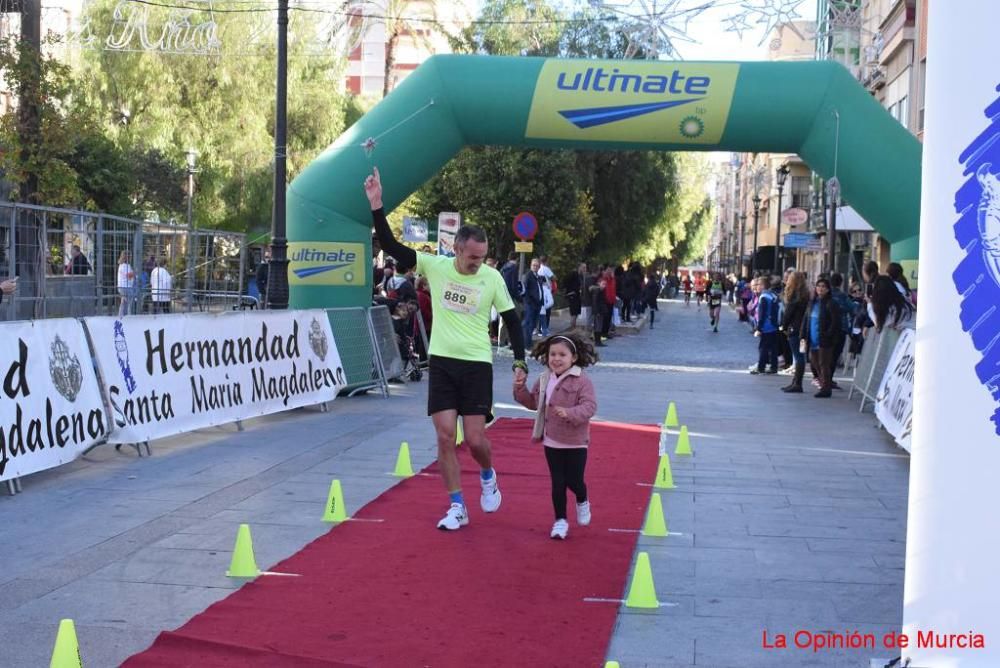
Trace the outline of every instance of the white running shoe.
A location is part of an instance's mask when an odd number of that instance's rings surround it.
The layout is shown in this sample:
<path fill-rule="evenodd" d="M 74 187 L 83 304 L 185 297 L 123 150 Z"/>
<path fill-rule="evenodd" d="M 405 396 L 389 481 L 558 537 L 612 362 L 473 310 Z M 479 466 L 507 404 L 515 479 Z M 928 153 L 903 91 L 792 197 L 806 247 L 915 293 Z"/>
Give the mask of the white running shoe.
<path fill-rule="evenodd" d="M 494 469 L 494 475 L 488 480 L 481 480 L 482 491 L 480 500 L 482 510 L 487 513 L 495 512 L 499 509 L 502 500 L 502 496 L 497 483 L 497 475 Z"/>
<path fill-rule="evenodd" d="M 577 512 L 577 521 L 579 526 L 588 526 L 591 521 L 591 507 L 589 501 L 584 501 L 586 502 L 576 504 Z"/>
<path fill-rule="evenodd" d="M 457 530 L 469 523 L 468 515 L 464 505 L 456 503 L 452 503 L 444 517 L 437 523 L 437 528 L 444 530 L 453 531 Z"/>
<path fill-rule="evenodd" d="M 551 538 L 556 539 L 565 540 L 567 536 L 569 527 L 567 520 L 563 519 L 558 519 L 553 526 L 550 535 Z"/>

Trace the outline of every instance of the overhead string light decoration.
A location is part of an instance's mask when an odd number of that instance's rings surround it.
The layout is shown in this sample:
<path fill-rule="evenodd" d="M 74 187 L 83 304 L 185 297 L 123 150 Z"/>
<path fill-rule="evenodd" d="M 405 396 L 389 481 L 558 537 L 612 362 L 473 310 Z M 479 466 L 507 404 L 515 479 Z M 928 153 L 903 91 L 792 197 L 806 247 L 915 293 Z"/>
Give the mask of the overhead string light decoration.
<path fill-rule="evenodd" d="M 806 0 L 588 0 L 589 6 L 598 11 L 613 15 L 620 23 L 620 30 L 628 40 L 625 58 L 633 58 L 640 53 L 648 59 L 670 58 L 683 59 L 678 43 L 697 43 L 690 35 L 690 25 L 693 20 L 713 14 L 717 15 L 728 10 L 729 14 L 721 19 L 724 31 L 735 33 L 742 40 L 745 32 L 763 29 L 759 44 L 763 44 L 769 33 L 777 27 L 788 24 L 799 33 L 791 22 L 800 17 L 796 9 Z"/>
<path fill-rule="evenodd" d="M 96 33 L 96 24 L 91 18 L 92 5 L 88 2 L 65 38 L 67 45 L 79 48 L 97 48 L 109 51 L 146 52 L 175 55 L 197 55 L 210 56 L 225 53 L 259 55 L 259 46 L 273 45 L 276 7 L 266 1 L 244 0 L 122 0 L 112 9 L 111 26 L 106 35 Z M 324 3 L 318 8 L 308 0 L 294 1 L 290 9 L 307 16 L 309 39 L 304 52 L 310 55 L 348 54 L 360 45 L 363 37 L 371 26 L 371 5 L 368 1 L 348 0 L 332 5 Z M 226 44 L 226 22 L 220 17 L 229 14 L 257 17 L 248 35 L 243 31 L 237 44 Z M 290 24 L 290 38 L 294 39 L 295 13 Z"/>
<path fill-rule="evenodd" d="M 114 7 L 110 35 L 96 35 L 87 18 L 91 8 L 85 4 L 79 27 L 71 32 L 69 43 L 75 46 L 120 51 L 147 51 L 168 54 L 203 55 L 242 51 L 252 54 L 255 46 L 272 42 L 275 6 L 265 0 L 122 0 Z M 606 23 L 625 36 L 628 44 L 624 58 L 634 57 L 683 59 L 679 44 L 697 42 L 689 35 L 692 20 L 707 18 L 721 22 L 724 31 L 736 33 L 741 40 L 745 32 L 762 30 L 761 45 L 772 30 L 787 25 L 799 33 L 792 21 L 799 17 L 797 9 L 806 0 L 579 0 L 594 10 L 588 17 L 575 16 L 547 21 L 506 21 L 472 20 L 478 25 L 532 23 Z M 333 4 L 316 0 L 293 0 L 289 8 L 293 16 L 306 14 L 311 28 L 306 51 L 312 55 L 346 55 L 358 47 L 369 28 L 386 20 L 384 7 L 369 0 L 341 0 Z M 249 39 L 243 34 L 238 45 L 226 45 L 225 22 L 220 17 L 231 14 L 258 15 L 260 19 L 258 28 L 252 31 Z M 438 19 L 413 16 L 408 21 L 436 25 Z"/>

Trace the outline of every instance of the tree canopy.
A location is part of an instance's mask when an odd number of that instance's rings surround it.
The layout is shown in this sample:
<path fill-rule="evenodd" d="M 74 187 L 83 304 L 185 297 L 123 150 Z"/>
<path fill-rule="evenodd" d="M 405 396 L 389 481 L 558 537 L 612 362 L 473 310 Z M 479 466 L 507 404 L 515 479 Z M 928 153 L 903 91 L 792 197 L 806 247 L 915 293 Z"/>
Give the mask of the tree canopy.
<path fill-rule="evenodd" d="M 40 68 L 40 86 L 31 93 L 39 106 L 42 130 L 38 144 L 22 158 L 16 111 L 0 117 L 0 139 L 8 149 L 0 155 L 0 166 L 14 183 L 30 171 L 41 175 L 35 200 L 49 205 L 84 208 L 123 215 L 183 218 L 186 206 L 187 152 L 196 151 L 194 213 L 196 225 L 259 233 L 270 228 L 273 188 L 275 38 L 270 14 L 232 12 L 211 16 L 219 23 L 220 52 L 198 55 L 102 49 L 83 50 L 76 67 L 24 51 L 14 39 L 0 46 L 0 71 L 14 90 L 32 68 Z M 468 147 L 403 205 L 403 210 L 434 220 L 440 211 L 457 211 L 489 232 L 494 255 L 504 256 L 513 249 L 512 216 L 525 209 L 535 214 L 541 225 L 535 252 L 546 253 L 561 272 L 583 260 L 616 263 L 632 260 L 687 262 L 702 255 L 712 214 L 705 195 L 707 164 L 702 156 L 651 151 L 551 151 L 505 147 Z M 620 24 L 588 7 L 569 12 L 546 0 L 485 0 L 479 19 L 451 40 L 456 51 L 502 55 L 615 58 L 635 56 Z M 319 27 L 308 12 L 291 12 L 288 67 L 288 175 L 290 180 L 363 112 L 363 102 L 344 93 L 345 55 L 315 50 Z M 120 20 L 114 15 L 118 0 L 95 0 L 85 9 L 94 35 L 110 34 Z M 387 2 L 400 34 L 406 33 L 404 0 Z M 193 9 L 188 21 L 208 20 L 209 14 Z M 168 8 L 149 7 L 150 16 L 167 16 Z M 433 14 L 434 0 L 421 0 Z"/>

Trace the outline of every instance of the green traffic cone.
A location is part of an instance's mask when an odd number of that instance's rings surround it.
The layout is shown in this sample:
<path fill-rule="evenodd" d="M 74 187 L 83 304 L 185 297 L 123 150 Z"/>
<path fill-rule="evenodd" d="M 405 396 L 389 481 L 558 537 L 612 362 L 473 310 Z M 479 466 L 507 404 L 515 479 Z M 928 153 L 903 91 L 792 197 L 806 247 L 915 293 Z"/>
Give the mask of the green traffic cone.
<path fill-rule="evenodd" d="M 414 475 L 410 459 L 409 448 L 407 442 L 402 442 L 399 451 L 395 468 L 393 475 L 397 477 L 407 478 Z"/>
<path fill-rule="evenodd" d="M 668 408 L 664 422 L 664 427 L 677 427 L 679 424 L 675 403 L 672 401 L 669 403 Z"/>
<path fill-rule="evenodd" d="M 675 450 L 675 455 L 693 455 L 690 444 L 689 435 L 686 425 L 681 427 L 679 436 Z"/>
<path fill-rule="evenodd" d="M 257 577 L 260 573 L 254 557 L 250 529 L 248 524 L 240 524 L 238 531 L 230 566 L 226 574 L 228 577 L 247 578 Z"/>
<path fill-rule="evenodd" d="M 660 607 L 656 595 L 649 560 L 648 553 L 642 551 L 638 556 L 629 592 L 625 603 L 626 607 L 635 608 L 654 609 Z"/>

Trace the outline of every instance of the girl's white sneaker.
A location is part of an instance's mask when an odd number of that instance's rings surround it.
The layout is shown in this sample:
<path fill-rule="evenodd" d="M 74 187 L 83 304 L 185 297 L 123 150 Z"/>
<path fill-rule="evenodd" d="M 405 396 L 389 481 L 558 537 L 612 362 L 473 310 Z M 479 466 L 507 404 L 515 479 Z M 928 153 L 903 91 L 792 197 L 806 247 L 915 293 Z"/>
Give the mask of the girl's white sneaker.
<path fill-rule="evenodd" d="M 577 504 L 577 521 L 579 526 L 588 526 L 591 521 L 591 509 L 589 501 L 585 501 L 585 502 Z"/>
<path fill-rule="evenodd" d="M 564 519 L 558 519 L 553 526 L 550 535 L 551 538 L 556 539 L 565 540 L 567 536 L 569 527 L 568 522 Z"/>

